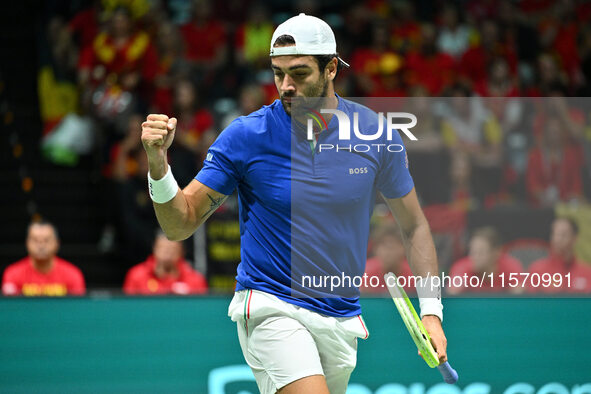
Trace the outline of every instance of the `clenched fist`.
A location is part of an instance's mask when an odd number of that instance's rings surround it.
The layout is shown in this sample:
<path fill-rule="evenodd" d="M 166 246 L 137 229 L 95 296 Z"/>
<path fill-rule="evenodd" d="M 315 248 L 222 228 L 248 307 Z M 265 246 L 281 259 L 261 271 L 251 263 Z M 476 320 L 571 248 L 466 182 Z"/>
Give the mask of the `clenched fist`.
<path fill-rule="evenodd" d="M 145 122 L 142 123 L 142 131 L 141 140 L 148 157 L 149 171 L 153 179 L 160 179 L 166 174 L 168 166 L 167 161 L 167 150 L 171 145 L 174 138 L 177 122 L 177 118 L 170 118 L 166 115 L 154 114 L 150 114 Z"/>
<path fill-rule="evenodd" d="M 166 115 L 156 114 L 150 114 L 145 122 L 142 123 L 142 134 L 141 139 L 144 147 L 149 157 L 162 157 L 166 154 L 166 150 L 170 147 L 174 138 L 177 122 L 177 118 L 170 118 Z"/>

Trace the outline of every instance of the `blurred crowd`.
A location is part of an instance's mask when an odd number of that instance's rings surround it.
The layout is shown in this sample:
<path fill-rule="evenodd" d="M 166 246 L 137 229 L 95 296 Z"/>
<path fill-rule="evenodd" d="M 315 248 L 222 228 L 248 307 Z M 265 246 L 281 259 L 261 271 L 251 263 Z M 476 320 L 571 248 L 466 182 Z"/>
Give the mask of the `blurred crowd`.
<path fill-rule="evenodd" d="M 454 261 L 449 267 L 440 267 L 441 286 L 445 294 L 554 294 L 591 293 L 591 265 L 576 257 L 575 245 L 579 236 L 579 227 L 574 219 L 559 217 L 552 222 L 549 243 L 542 240 L 522 240 L 511 243 L 504 243 L 502 237 L 494 227 L 488 226 L 475 229 L 468 241 L 467 255 Z M 360 291 L 366 294 L 382 294 L 387 292 L 383 276 L 390 271 L 403 279 L 400 283 L 409 294 L 417 294 L 411 278 L 413 274 L 406 258 L 404 242 L 396 225 L 389 223 L 376 228 L 372 237 L 371 257 L 367 261 L 365 274 L 367 277 Z"/>
<path fill-rule="evenodd" d="M 114 234 L 122 239 L 121 246 L 128 261 L 140 261 L 153 250 L 153 234 L 157 225 L 145 186 L 147 163 L 140 142 L 140 125 L 147 113 L 164 113 L 180 120 L 169 159 L 182 188 L 198 172 L 208 147 L 235 117 L 249 113 L 278 98 L 268 57 L 271 34 L 278 24 L 301 11 L 325 19 L 336 32 L 339 56 L 351 63 L 351 68 L 342 70 L 335 81 L 338 94 L 345 97 L 405 97 L 422 118 L 415 131 L 421 144 L 407 143 L 411 172 L 432 227 L 443 216 L 450 232 L 462 230 L 468 210 L 511 204 L 550 208 L 561 202 L 580 204 L 591 197 L 591 164 L 590 101 L 572 98 L 591 96 L 591 3 L 579 0 L 493 0 L 421 1 L 399 0 L 332 1 L 295 0 L 290 2 L 239 0 L 216 2 L 209 0 L 96 0 L 91 3 L 48 1 L 40 48 L 39 99 L 44 129 L 43 149 L 49 159 L 61 165 L 78 165 L 80 157 L 90 156 L 103 181 L 105 230 L 101 239 L 103 250 L 110 250 Z M 460 246 L 452 258 L 467 250 Z M 434 98 L 449 97 L 439 104 Z M 529 101 L 515 99 L 529 96 Z"/>
<path fill-rule="evenodd" d="M 549 241 L 527 246 L 530 253 L 519 255 L 519 244 L 504 245 L 498 231 L 492 227 L 477 228 L 470 237 L 467 256 L 457 260 L 449 267 L 441 267 L 442 288 L 445 294 L 522 294 L 591 293 L 591 266 L 576 256 L 575 245 L 579 235 L 579 226 L 571 218 L 559 217 L 552 222 Z M 84 295 L 86 291 L 85 281 L 82 273 L 74 264 L 58 257 L 59 243 L 58 231 L 52 223 L 41 221 L 29 224 L 26 240 L 27 256 L 7 267 L 2 274 L 2 295 L 49 296 Z M 122 290 L 127 295 L 204 294 L 208 291 L 207 280 L 202 274 L 194 270 L 184 258 L 183 243 L 168 240 L 164 233 L 159 230 L 154 239 L 151 254 L 142 262 L 130 268 L 125 277 Z M 390 271 L 405 281 L 400 284 L 411 294 L 416 294 L 415 284 L 412 280 L 413 273 L 406 258 L 404 241 L 398 228 L 393 222 L 376 227 L 372 233 L 370 251 L 361 287 L 362 294 L 386 294 L 387 290 L 384 275 Z M 533 246 L 538 255 L 530 252 Z"/>
<path fill-rule="evenodd" d="M 79 296 L 86 294 L 86 286 L 83 274 L 76 265 L 59 257 L 58 253 L 60 244 L 58 230 L 52 223 L 45 221 L 33 221 L 28 227 L 26 238 L 27 256 L 7 267 L 2 274 L 2 295 L 14 296 Z M 146 260 L 130 268 L 125 277 L 122 289 L 126 295 L 152 295 L 175 294 L 179 295 L 202 294 L 208 292 L 208 285 L 204 276 L 194 270 L 184 258 L 183 243 L 169 240 L 160 230 L 154 237 L 152 250 Z"/>

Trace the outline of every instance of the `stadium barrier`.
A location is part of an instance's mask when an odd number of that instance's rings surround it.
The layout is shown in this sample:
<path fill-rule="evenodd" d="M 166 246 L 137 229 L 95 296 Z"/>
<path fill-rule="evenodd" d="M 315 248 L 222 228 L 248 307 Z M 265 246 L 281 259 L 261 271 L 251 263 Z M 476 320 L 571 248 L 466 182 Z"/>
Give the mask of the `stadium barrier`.
<path fill-rule="evenodd" d="M 0 299 L 0 393 L 98 393 L 107 392 L 244 394 L 257 392 L 252 374 L 243 361 L 236 334 L 236 328 L 226 315 L 229 297 L 180 298 L 89 297 L 85 298 Z M 364 316 L 371 335 L 366 341 L 359 340 L 358 365 L 351 378 L 348 394 L 379 394 L 504 393 L 508 394 L 591 393 L 591 358 L 589 332 L 591 320 L 591 300 L 582 298 L 451 298 L 446 300 L 444 324 L 449 344 L 448 354 L 461 378 L 456 386 L 443 384 L 437 370 L 432 370 L 421 360 L 390 298 L 367 298 L 362 300 Z"/>

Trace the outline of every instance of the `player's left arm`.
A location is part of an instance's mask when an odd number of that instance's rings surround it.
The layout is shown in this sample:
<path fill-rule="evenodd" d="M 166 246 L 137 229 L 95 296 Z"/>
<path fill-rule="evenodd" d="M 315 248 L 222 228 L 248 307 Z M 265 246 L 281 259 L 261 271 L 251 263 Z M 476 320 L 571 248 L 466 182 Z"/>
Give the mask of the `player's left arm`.
<path fill-rule="evenodd" d="M 430 228 L 418 201 L 414 186 L 411 191 L 403 197 L 391 199 L 384 198 L 394 216 L 401 230 L 403 242 L 404 242 L 407 257 L 412 271 L 415 276 L 427 277 L 427 275 L 432 277 L 438 275 L 438 266 L 436 252 Z M 428 314 L 422 317 L 422 321 L 430 336 L 434 347 L 438 354 L 441 363 L 447 361 L 446 349 L 447 345 L 447 341 L 442 328 L 441 322 L 437 316 Z"/>

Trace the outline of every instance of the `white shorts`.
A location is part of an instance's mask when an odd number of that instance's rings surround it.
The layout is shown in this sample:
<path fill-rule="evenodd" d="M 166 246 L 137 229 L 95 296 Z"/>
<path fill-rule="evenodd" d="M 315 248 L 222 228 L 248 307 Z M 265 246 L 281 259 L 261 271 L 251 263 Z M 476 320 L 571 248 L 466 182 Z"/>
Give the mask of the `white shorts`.
<path fill-rule="evenodd" d="M 369 336 L 365 323 L 360 315 L 354 317 L 342 318 L 326 316 L 286 302 L 273 295 L 258 290 L 242 290 L 235 293 L 227 313 L 237 324 L 239 340 L 245 360 L 252 370 L 261 393 L 268 394 L 275 393 L 287 384 L 307 376 L 324 375 L 331 394 L 345 393 L 350 375 L 355 367 L 357 350 L 357 337 L 365 339 Z"/>

